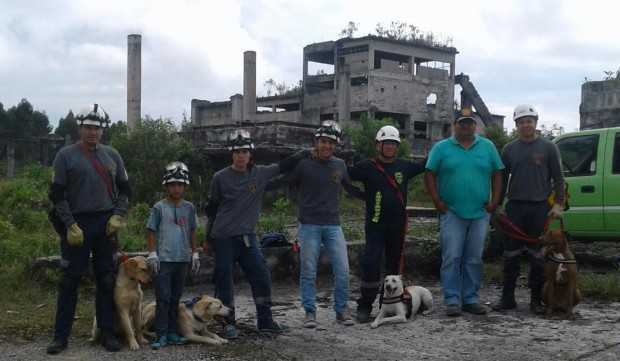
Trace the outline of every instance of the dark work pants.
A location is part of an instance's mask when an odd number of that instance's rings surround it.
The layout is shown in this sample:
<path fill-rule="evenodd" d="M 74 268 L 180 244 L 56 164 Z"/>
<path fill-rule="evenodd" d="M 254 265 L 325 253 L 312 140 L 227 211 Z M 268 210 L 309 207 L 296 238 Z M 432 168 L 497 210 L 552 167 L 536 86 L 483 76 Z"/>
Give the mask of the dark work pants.
<path fill-rule="evenodd" d="M 504 270 L 503 268 L 504 282 L 502 296 L 511 301 L 514 297 L 514 291 L 520 271 L 520 261 L 524 248 L 527 252 L 530 268 L 528 281 L 532 297 L 540 300 L 542 289 L 544 282 L 544 257 L 542 251 L 542 245 L 538 244 L 529 244 L 523 241 L 510 238 L 504 239 Z M 506 213 L 511 222 L 521 229 L 531 237 L 539 237 L 544 231 L 544 226 L 548 217 L 547 214 L 550 208 L 547 201 L 533 202 L 510 200 L 506 206 Z"/>
<path fill-rule="evenodd" d="M 215 256 L 216 260 L 216 295 L 223 303 L 233 311 L 227 320 L 231 325 L 235 323 L 233 284 L 233 267 L 235 263 L 239 263 L 250 285 L 256 307 L 257 323 L 258 328 L 267 327 L 273 322 L 271 308 L 272 304 L 271 297 L 271 277 L 260 248 L 258 246 L 255 233 L 247 236 L 247 245 L 242 235 L 228 238 L 215 238 L 216 252 Z"/>
<path fill-rule="evenodd" d="M 155 329 L 158 337 L 177 332 L 178 307 L 182 293 L 187 271 L 188 262 L 160 262 L 160 269 L 155 278 L 155 285 L 156 306 Z"/>
<path fill-rule="evenodd" d="M 77 214 L 73 216 L 84 233 L 84 244 L 78 247 L 69 246 L 64 236 L 61 240 L 61 262 L 62 274 L 58 293 L 54 338 L 66 341 L 70 335 L 78 297 L 78 287 L 81 277 L 88 272 L 91 251 L 93 256 L 94 272 L 96 284 L 96 314 L 98 327 L 104 332 L 112 332 L 114 328 L 114 307 L 113 292 L 115 284 L 115 279 L 113 257 L 114 247 L 105 234 L 107 222 L 111 215 L 111 212 L 99 213 Z"/>
<path fill-rule="evenodd" d="M 367 226 L 366 231 L 366 242 L 361 262 L 361 286 L 360 284 L 361 297 L 357 300 L 359 309 L 371 309 L 378 292 L 382 283 L 381 276 L 381 257 L 385 253 L 385 270 L 387 275 L 394 275 L 399 274 L 399 270 L 402 248 L 402 230 L 398 229 L 370 230 Z"/>

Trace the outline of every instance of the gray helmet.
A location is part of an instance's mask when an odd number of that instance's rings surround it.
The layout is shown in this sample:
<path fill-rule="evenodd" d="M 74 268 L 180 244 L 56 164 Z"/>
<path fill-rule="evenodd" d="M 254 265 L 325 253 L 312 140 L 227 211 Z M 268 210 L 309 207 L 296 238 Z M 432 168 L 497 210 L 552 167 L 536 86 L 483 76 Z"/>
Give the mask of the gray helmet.
<path fill-rule="evenodd" d="M 171 163 L 166 166 L 162 184 L 164 185 L 170 183 L 182 183 L 188 185 L 190 184 L 189 177 L 189 172 L 188 168 L 184 163 L 179 161 L 176 161 Z"/>
<path fill-rule="evenodd" d="M 233 151 L 243 149 L 252 150 L 254 149 L 254 145 L 251 138 L 250 134 L 247 130 L 243 129 L 233 130 L 229 135 L 228 140 L 228 146 L 229 150 Z"/>
<path fill-rule="evenodd" d="M 96 103 L 91 106 L 82 109 L 76 116 L 76 118 L 78 125 L 90 125 L 97 126 L 103 128 L 108 127 L 110 122 L 108 114 Z"/>
<path fill-rule="evenodd" d="M 333 140 L 339 143 L 342 135 L 342 131 L 336 122 L 332 121 L 326 121 L 315 131 L 315 138 L 325 137 Z"/>

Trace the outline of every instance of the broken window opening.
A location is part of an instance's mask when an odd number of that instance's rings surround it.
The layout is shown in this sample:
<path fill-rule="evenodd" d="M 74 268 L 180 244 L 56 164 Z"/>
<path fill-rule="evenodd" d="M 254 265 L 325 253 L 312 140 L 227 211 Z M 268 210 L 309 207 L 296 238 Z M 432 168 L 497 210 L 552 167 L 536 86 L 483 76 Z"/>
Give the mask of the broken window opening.
<path fill-rule="evenodd" d="M 368 84 L 368 79 L 366 76 L 362 76 L 360 77 L 355 77 L 351 78 L 350 82 L 351 86 L 364 86 Z"/>
<path fill-rule="evenodd" d="M 403 130 L 407 129 L 407 125 L 409 121 L 410 117 L 409 114 L 398 113 L 386 112 L 376 112 L 375 115 L 375 119 L 382 120 L 388 119 L 388 118 L 396 122 L 397 125 L 399 129 Z"/>
<path fill-rule="evenodd" d="M 431 93 L 427 96 L 426 101 L 426 105 L 429 106 L 435 106 L 437 102 L 437 94 L 435 93 Z"/>
<path fill-rule="evenodd" d="M 414 121 L 414 138 L 417 139 L 427 139 L 427 122 L 418 121 Z"/>
<path fill-rule="evenodd" d="M 374 54 L 374 69 L 380 69 L 391 72 L 404 73 L 409 73 L 411 69 L 411 56 L 393 53 L 375 50 Z"/>
<path fill-rule="evenodd" d="M 309 61 L 308 64 L 308 74 L 306 75 L 312 76 L 327 75 L 331 75 L 335 73 L 335 68 L 333 64 L 327 64 Z"/>
<path fill-rule="evenodd" d="M 272 107 L 264 106 L 257 106 L 256 113 L 271 113 L 273 109 Z"/>
<path fill-rule="evenodd" d="M 327 113 L 323 114 L 320 114 L 320 121 L 334 120 L 334 114 L 332 113 Z"/>
<path fill-rule="evenodd" d="M 415 63 L 414 75 L 433 79 L 442 79 L 450 77 L 451 63 L 432 60 L 428 59 L 416 58 Z"/>
<path fill-rule="evenodd" d="M 308 93 L 309 94 L 315 94 L 319 92 L 329 90 L 333 90 L 334 88 L 334 82 L 332 79 L 331 81 L 315 82 L 307 82 L 306 88 Z"/>
<path fill-rule="evenodd" d="M 350 113 L 350 120 L 353 121 L 360 121 L 362 114 L 367 114 L 367 112 L 365 111 L 356 111 Z"/>
<path fill-rule="evenodd" d="M 279 104 L 275 106 L 279 109 L 284 109 L 281 111 L 299 111 L 300 109 L 300 103 L 293 103 L 289 104 Z"/>

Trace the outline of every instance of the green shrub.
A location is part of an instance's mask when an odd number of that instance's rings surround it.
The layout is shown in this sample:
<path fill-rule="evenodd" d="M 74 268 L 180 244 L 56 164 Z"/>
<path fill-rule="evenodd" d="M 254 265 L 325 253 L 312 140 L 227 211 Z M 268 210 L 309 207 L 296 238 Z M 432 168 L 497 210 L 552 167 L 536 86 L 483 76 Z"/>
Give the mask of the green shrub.
<path fill-rule="evenodd" d="M 257 232 L 260 236 L 266 233 L 273 233 L 273 232 L 285 234 L 287 233 L 287 225 L 294 222 L 294 218 L 295 212 L 290 201 L 286 198 L 280 196 L 273 204 L 270 210 L 267 209 L 261 213 L 259 219 L 257 227 Z"/>

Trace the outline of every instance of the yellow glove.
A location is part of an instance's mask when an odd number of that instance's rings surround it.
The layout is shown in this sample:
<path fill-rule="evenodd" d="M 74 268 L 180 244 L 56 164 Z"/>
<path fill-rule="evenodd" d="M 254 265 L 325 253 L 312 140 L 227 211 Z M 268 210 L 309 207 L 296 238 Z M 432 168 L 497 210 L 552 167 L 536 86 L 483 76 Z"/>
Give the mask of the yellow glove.
<path fill-rule="evenodd" d="M 125 226 L 125 222 L 123 218 L 119 215 L 114 215 L 109 218 L 107 225 L 106 231 L 106 235 L 109 236 L 116 233 L 122 228 Z"/>
<path fill-rule="evenodd" d="M 84 237 L 83 231 L 81 229 L 76 222 L 68 228 L 67 233 L 67 241 L 70 246 L 73 246 L 78 247 L 83 245 Z"/>

